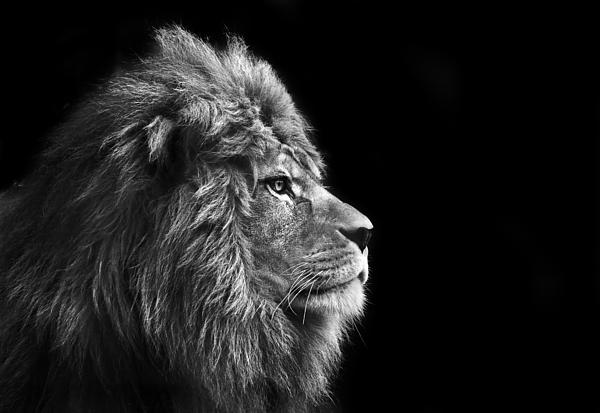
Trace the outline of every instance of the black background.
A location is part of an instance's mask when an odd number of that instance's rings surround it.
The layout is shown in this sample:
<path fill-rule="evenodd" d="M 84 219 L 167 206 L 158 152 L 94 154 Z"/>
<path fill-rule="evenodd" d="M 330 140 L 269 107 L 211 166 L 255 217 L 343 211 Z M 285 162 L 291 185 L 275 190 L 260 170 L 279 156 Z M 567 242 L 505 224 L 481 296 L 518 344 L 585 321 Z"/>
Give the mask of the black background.
<path fill-rule="evenodd" d="M 329 183 L 338 195 L 361 209 L 374 222 L 368 314 L 352 337 L 335 391 L 340 411 L 446 412 L 451 411 L 598 411 L 598 321 L 600 283 L 594 265 L 597 254 L 596 179 L 598 104 L 598 33 L 584 9 L 577 14 L 558 9 L 414 10 L 383 7 L 372 2 L 314 3 L 276 0 L 178 8 L 168 4 L 159 9 L 111 12 L 108 5 L 78 10 L 15 10 L 3 16 L 4 119 L 0 143 L 0 182 L 4 188 L 30 170 L 46 133 L 62 119 L 76 101 L 122 63 L 147 51 L 153 27 L 176 22 L 215 44 L 224 44 L 226 31 L 241 35 L 255 53 L 273 65 L 312 124 L 330 166 Z"/>

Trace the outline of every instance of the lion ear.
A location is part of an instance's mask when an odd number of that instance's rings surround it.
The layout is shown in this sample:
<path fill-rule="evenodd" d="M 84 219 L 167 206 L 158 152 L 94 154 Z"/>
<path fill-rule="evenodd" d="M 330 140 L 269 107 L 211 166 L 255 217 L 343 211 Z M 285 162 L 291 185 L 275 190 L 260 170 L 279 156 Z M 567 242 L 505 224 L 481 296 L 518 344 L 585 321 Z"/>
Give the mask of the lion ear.
<path fill-rule="evenodd" d="M 149 160 L 151 163 L 160 162 L 168 156 L 168 143 L 169 139 L 172 134 L 175 125 L 174 122 L 160 115 L 154 118 L 145 128 L 147 132 L 149 152 Z"/>
<path fill-rule="evenodd" d="M 146 139 L 148 154 L 148 170 L 157 178 L 163 182 L 175 182 L 180 180 L 185 174 L 190 163 L 189 150 L 184 150 L 183 145 L 186 139 L 182 139 L 181 131 L 177 126 L 176 122 L 162 115 L 158 115 L 144 128 Z"/>

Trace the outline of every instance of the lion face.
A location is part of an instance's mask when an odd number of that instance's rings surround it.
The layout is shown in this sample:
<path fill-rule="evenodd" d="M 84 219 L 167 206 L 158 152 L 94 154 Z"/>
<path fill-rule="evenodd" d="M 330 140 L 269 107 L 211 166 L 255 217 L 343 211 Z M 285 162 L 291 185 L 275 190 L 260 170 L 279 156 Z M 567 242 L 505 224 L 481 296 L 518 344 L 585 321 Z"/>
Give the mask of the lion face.
<path fill-rule="evenodd" d="M 302 317 L 303 321 L 307 314 L 336 315 L 344 317 L 354 317 L 360 315 L 364 301 L 363 286 L 368 279 L 367 246 L 373 226 L 367 217 L 351 206 L 341 201 L 325 189 L 321 182 L 320 172 L 311 158 L 302 151 L 285 145 L 271 150 L 265 162 L 258 166 L 256 185 L 254 193 L 254 214 L 249 226 L 258 273 L 266 291 L 279 308 Z"/>

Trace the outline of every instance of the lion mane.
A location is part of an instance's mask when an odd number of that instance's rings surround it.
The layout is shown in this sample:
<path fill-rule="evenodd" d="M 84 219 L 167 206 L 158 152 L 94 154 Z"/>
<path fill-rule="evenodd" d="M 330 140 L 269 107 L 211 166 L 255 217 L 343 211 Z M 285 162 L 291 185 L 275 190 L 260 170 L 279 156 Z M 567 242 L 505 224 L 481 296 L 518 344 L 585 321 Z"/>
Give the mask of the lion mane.
<path fill-rule="evenodd" d="M 324 165 L 308 135 L 308 127 L 270 65 L 250 54 L 241 39 L 230 38 L 227 47 L 219 52 L 176 25 L 157 30 L 155 51 L 114 76 L 86 98 L 52 134 L 35 170 L 19 185 L 0 195 L 0 407 L 2 411 L 83 412 L 307 411 L 327 400 L 327 383 L 340 358 L 339 334 L 318 323 L 297 323 L 280 314 L 257 291 L 245 219 L 251 214 L 252 172 L 270 144 L 281 143 L 304 150 L 320 168 Z"/>

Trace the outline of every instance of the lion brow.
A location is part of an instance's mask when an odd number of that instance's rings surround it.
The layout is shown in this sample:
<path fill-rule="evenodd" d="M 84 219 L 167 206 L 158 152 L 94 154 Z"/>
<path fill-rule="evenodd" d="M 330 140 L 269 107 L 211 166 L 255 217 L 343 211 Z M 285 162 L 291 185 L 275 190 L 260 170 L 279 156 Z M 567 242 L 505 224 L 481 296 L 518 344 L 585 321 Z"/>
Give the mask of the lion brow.
<path fill-rule="evenodd" d="M 317 183 L 321 184 L 323 180 L 323 175 L 322 171 L 318 168 L 316 164 L 306 152 L 301 149 L 296 149 L 288 145 L 282 144 L 281 146 L 282 152 L 286 153 L 295 160 L 298 164 L 302 166 L 309 176 Z"/>

